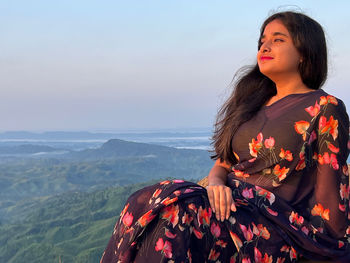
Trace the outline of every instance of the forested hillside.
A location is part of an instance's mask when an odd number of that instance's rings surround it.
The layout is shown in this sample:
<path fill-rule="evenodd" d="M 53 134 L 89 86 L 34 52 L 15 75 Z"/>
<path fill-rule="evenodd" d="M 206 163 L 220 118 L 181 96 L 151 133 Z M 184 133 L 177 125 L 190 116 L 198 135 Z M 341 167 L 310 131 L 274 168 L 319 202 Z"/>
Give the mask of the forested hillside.
<path fill-rule="evenodd" d="M 170 147 L 125 141 L 114 139 L 108 141 L 98 148 L 77 151 L 67 150 L 58 154 L 51 154 L 56 153 L 58 149 L 43 146 L 31 145 L 11 147 L 3 147 L 0 152 L 3 156 L 0 167 L 0 262 L 36 262 L 98 262 L 111 234 L 113 227 L 128 196 L 141 187 L 157 182 L 166 178 L 175 178 L 195 181 L 207 175 L 213 163 L 207 151 L 199 150 L 178 149 Z M 46 150 L 49 154 L 40 154 Z"/>

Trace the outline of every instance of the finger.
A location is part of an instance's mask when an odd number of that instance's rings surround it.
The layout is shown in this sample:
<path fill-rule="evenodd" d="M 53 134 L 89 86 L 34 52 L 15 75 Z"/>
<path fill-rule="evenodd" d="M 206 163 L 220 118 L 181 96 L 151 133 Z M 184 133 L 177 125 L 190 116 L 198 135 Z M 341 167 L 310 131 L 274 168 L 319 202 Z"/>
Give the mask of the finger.
<path fill-rule="evenodd" d="M 234 212 L 238 211 L 237 210 L 235 203 L 231 195 L 232 201 L 231 206 L 231 210 Z"/>
<path fill-rule="evenodd" d="M 220 220 L 220 194 L 219 187 L 217 186 L 213 189 L 214 191 L 214 198 L 215 210 L 216 212 L 215 211 L 216 218 L 219 222 Z"/>
<path fill-rule="evenodd" d="M 230 215 L 231 207 L 233 200 L 232 201 L 232 196 L 231 189 L 228 187 L 225 188 L 226 196 L 226 214 L 225 218 L 228 219 Z"/>
<path fill-rule="evenodd" d="M 220 190 L 220 215 L 221 221 L 224 221 L 226 214 L 226 196 L 225 189 L 222 187 Z"/>
<path fill-rule="evenodd" d="M 214 199 L 214 195 L 213 190 L 211 186 L 208 186 L 207 188 L 207 192 L 210 205 L 214 213 L 215 213 L 215 208 Z"/>

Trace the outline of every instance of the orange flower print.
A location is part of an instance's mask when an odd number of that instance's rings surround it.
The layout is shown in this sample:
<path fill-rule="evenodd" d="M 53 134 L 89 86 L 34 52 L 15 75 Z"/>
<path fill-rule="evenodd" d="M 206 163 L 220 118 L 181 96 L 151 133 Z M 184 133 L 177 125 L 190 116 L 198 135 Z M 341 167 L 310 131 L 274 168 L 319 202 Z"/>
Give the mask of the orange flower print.
<path fill-rule="evenodd" d="M 156 215 L 157 214 L 153 214 L 152 216 L 152 210 L 150 210 L 138 219 L 137 224 L 138 222 L 141 226 L 142 227 L 146 226 L 147 224 L 153 220 Z"/>
<path fill-rule="evenodd" d="M 266 227 L 265 228 L 262 224 L 258 224 L 257 227 L 252 221 L 253 228 L 253 232 L 256 236 L 260 236 L 267 240 L 270 238 L 270 234 Z"/>
<path fill-rule="evenodd" d="M 170 242 L 169 241 L 165 241 L 161 238 L 160 237 L 156 243 L 155 250 L 157 251 L 161 251 L 163 255 L 167 258 L 172 258 L 172 246 Z"/>
<path fill-rule="evenodd" d="M 162 191 L 163 190 L 159 188 L 157 189 L 156 189 L 152 196 L 152 198 L 157 198 Z"/>
<path fill-rule="evenodd" d="M 233 241 L 236 247 L 238 252 L 240 251 L 240 247 L 241 248 L 243 244 L 241 240 L 236 234 L 229 230 L 229 231 L 231 238 Z"/>
<path fill-rule="evenodd" d="M 324 209 L 324 206 L 323 208 L 322 204 L 319 203 L 315 205 L 312 210 L 311 213 L 314 216 L 321 216 L 322 219 L 329 220 L 329 209 Z"/>
<path fill-rule="evenodd" d="M 162 204 L 166 205 L 166 206 L 171 204 L 177 201 L 178 199 L 178 197 L 175 197 L 173 198 L 168 197 L 164 199 L 161 203 Z"/>
<path fill-rule="evenodd" d="M 259 151 L 262 147 L 263 146 L 262 141 L 263 141 L 263 137 L 262 133 L 259 133 L 257 137 L 257 140 L 256 140 L 253 138 L 251 143 L 249 143 L 249 147 L 251 156 L 256 157 L 257 157 L 257 155 Z"/>
<path fill-rule="evenodd" d="M 320 97 L 320 105 L 325 105 L 329 103 L 336 105 L 338 105 L 337 99 L 333 96 L 329 95 L 326 97 L 324 96 Z"/>
<path fill-rule="evenodd" d="M 342 170 L 343 174 L 347 176 L 349 176 L 348 166 L 346 163 L 344 166 L 343 164 Z"/>
<path fill-rule="evenodd" d="M 260 263 L 272 263 L 272 255 L 269 257 L 267 253 L 264 254 L 264 257 L 262 257 L 262 255 L 258 248 L 256 247 L 254 247 L 254 256 L 255 262 Z"/>
<path fill-rule="evenodd" d="M 215 244 L 223 248 L 226 248 L 227 244 L 227 242 L 225 242 L 222 240 L 218 240 L 218 242 L 217 240 Z"/>
<path fill-rule="evenodd" d="M 291 161 L 293 160 L 293 156 L 291 152 L 289 150 L 285 151 L 282 147 L 281 149 L 281 153 L 280 151 L 279 157 L 282 159 L 286 159 L 287 161 Z"/>
<path fill-rule="evenodd" d="M 298 134 L 301 134 L 304 141 L 306 140 L 307 130 L 310 126 L 310 123 L 306 121 L 300 120 L 302 121 L 295 122 L 294 126 L 295 130 Z"/>
<path fill-rule="evenodd" d="M 327 143 L 326 141 L 328 149 L 332 151 L 334 153 L 338 153 L 339 152 L 339 148 L 336 147 L 331 143 L 327 141 Z"/>
<path fill-rule="evenodd" d="M 316 100 L 315 106 L 311 106 L 307 108 L 304 109 L 309 113 L 311 117 L 315 117 L 320 111 L 320 106 L 317 102 Z"/>
<path fill-rule="evenodd" d="M 209 260 L 216 261 L 220 255 L 220 252 L 214 251 L 216 250 L 212 249 L 211 250 L 208 257 Z"/>
<path fill-rule="evenodd" d="M 133 221 L 133 217 L 132 213 L 127 212 L 123 217 L 123 219 L 122 220 L 124 225 L 128 227 L 130 227 Z"/>
<path fill-rule="evenodd" d="M 174 227 L 178 224 L 179 218 L 178 213 L 179 215 L 179 206 L 177 205 L 170 205 L 172 206 L 167 206 L 163 208 L 161 214 L 160 213 L 161 218 L 168 220 L 168 222 L 172 223 L 173 227 Z"/>
<path fill-rule="evenodd" d="M 195 204 L 194 203 L 190 203 L 189 205 L 188 203 L 188 208 L 196 212 L 197 214 L 197 208 Z"/>
<path fill-rule="evenodd" d="M 248 229 L 246 229 L 248 228 L 244 225 L 239 224 L 245 238 L 249 243 L 250 239 L 251 241 L 253 237 L 253 233 L 250 227 L 250 225 Z"/>
<path fill-rule="evenodd" d="M 267 149 L 273 149 L 273 148 L 275 144 L 275 140 L 274 138 L 270 136 L 268 139 L 265 139 L 264 144 Z"/>
<path fill-rule="evenodd" d="M 294 258 L 295 260 L 297 258 L 297 254 L 296 250 L 292 247 L 291 246 L 290 253 L 290 258 L 292 262 Z"/>
<path fill-rule="evenodd" d="M 278 257 L 276 263 L 284 263 L 285 259 L 285 258 Z"/>
<path fill-rule="evenodd" d="M 278 164 L 274 167 L 273 172 L 277 177 L 279 182 L 280 182 L 285 179 L 288 172 L 289 172 L 289 168 L 283 167 L 284 168 L 280 168 L 280 164 L 279 166 Z"/>
<path fill-rule="evenodd" d="M 203 209 L 201 205 L 198 210 L 197 218 L 199 223 L 199 227 L 200 225 L 204 225 L 209 226 L 210 224 L 210 219 L 212 215 L 212 211 L 210 207 Z"/>
<path fill-rule="evenodd" d="M 332 115 L 327 122 L 327 118 L 325 116 L 321 116 L 319 122 L 319 134 L 330 134 L 333 138 L 335 141 L 338 136 L 338 120 L 335 120 Z"/>
<path fill-rule="evenodd" d="M 211 225 L 210 230 L 212 234 L 215 238 L 219 238 L 220 234 L 221 234 L 221 230 L 219 225 L 214 222 Z"/>
<path fill-rule="evenodd" d="M 293 211 L 292 211 L 289 217 L 289 219 L 290 223 L 294 223 L 300 226 L 304 221 L 304 218 L 303 217 L 298 215 L 298 213 L 296 213 Z"/>
<path fill-rule="evenodd" d="M 320 153 L 318 156 L 318 163 L 322 165 L 323 164 L 331 164 L 331 165 L 334 170 L 338 170 L 339 169 L 339 165 L 335 154 L 332 153 L 330 156 L 328 152 L 325 152 L 323 155 L 323 157 Z"/>
<path fill-rule="evenodd" d="M 165 229 L 165 234 L 168 238 L 173 239 L 178 235 L 176 234 L 171 233 L 169 229 Z"/>
<path fill-rule="evenodd" d="M 182 224 L 190 225 L 190 224 L 193 219 L 190 215 L 185 212 L 182 218 Z"/>
<path fill-rule="evenodd" d="M 203 233 L 195 228 L 193 228 L 193 232 L 197 238 L 198 239 L 202 239 L 203 237 Z"/>
<path fill-rule="evenodd" d="M 242 171 L 234 169 L 231 170 L 235 173 L 235 176 L 243 178 L 246 178 L 250 176 L 248 173 L 245 173 Z"/>
<path fill-rule="evenodd" d="M 305 159 L 305 155 L 304 151 L 303 151 L 299 153 L 299 157 L 300 159 L 295 169 L 296 170 L 298 171 L 304 169 L 306 166 Z"/>

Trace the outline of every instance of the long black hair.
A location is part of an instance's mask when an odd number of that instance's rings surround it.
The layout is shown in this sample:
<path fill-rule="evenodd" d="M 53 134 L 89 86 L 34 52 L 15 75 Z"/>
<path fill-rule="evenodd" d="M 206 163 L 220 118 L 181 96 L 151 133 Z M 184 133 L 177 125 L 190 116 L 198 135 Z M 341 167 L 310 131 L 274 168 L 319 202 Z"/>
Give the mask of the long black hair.
<path fill-rule="evenodd" d="M 215 146 L 211 158 L 229 162 L 231 165 L 238 162 L 232 150 L 232 139 L 239 126 L 253 117 L 270 98 L 276 94 L 276 87 L 274 82 L 260 72 L 257 62 L 254 66 L 246 66 L 240 69 L 234 77 L 235 83 L 233 83 L 234 89 L 230 96 L 218 111 L 213 135 L 211 144 Z M 267 24 L 276 19 L 280 20 L 288 30 L 292 38 L 294 45 L 301 55 L 302 59 L 298 69 L 303 83 L 309 88 L 317 90 L 323 85 L 327 77 L 327 51 L 325 35 L 321 25 L 311 18 L 304 14 L 297 12 L 287 11 L 273 14 L 265 20 L 260 30 L 260 35 L 258 43 L 258 50 L 260 49 L 260 45 L 262 35 Z"/>

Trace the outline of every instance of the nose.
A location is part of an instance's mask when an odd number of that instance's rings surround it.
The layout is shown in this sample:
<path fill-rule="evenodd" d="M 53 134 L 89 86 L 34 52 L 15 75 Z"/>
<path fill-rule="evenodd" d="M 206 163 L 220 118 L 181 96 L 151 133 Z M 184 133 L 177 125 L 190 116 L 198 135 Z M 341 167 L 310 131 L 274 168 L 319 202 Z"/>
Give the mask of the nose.
<path fill-rule="evenodd" d="M 261 43 L 260 50 L 262 52 L 266 52 L 271 50 L 270 43 L 271 45 L 270 41 L 266 40 L 262 45 Z"/>

